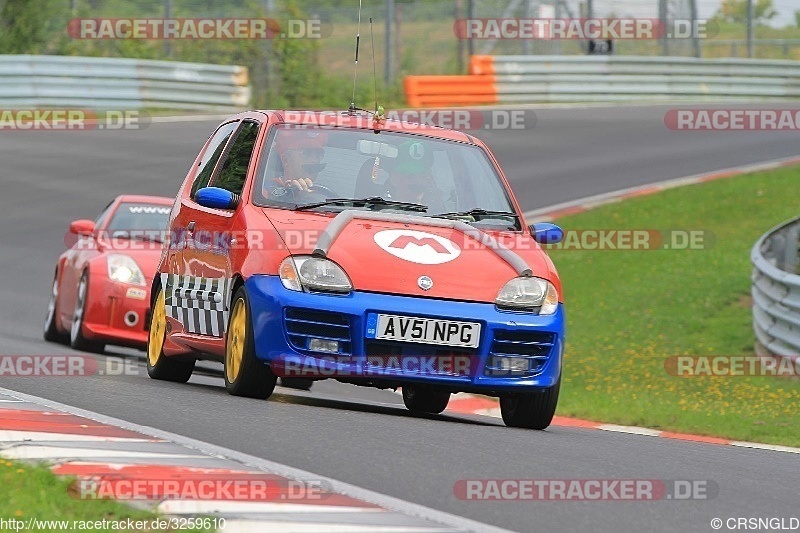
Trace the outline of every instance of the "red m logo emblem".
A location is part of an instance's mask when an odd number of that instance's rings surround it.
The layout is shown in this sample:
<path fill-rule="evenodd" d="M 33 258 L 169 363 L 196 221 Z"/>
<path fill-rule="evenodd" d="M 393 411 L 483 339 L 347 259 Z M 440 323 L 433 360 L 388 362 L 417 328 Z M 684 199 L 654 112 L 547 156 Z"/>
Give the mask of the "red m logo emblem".
<path fill-rule="evenodd" d="M 404 235 L 396 238 L 388 247 L 404 249 L 412 243 L 418 246 L 429 246 L 438 253 L 451 254 L 450 250 L 433 238 L 427 237 L 421 239 L 411 236 Z"/>

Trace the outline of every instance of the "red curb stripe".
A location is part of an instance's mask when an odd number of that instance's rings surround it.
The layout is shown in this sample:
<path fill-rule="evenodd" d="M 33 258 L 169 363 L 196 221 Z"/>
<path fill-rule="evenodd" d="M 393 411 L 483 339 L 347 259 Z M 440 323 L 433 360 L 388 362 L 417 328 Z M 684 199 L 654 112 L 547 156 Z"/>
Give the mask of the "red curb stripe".
<path fill-rule="evenodd" d="M 128 438 L 155 440 L 148 436 L 119 428 L 103 425 L 91 424 L 82 424 L 78 425 L 72 424 L 54 423 L 50 423 L 38 421 L 8 420 L 0 420 L 0 430 L 25 431 L 32 431 L 36 432 L 103 437 Z"/>
<path fill-rule="evenodd" d="M 32 419 L 53 420 L 53 417 L 59 417 L 59 422 L 63 422 L 64 419 L 71 418 L 77 420 L 84 420 L 80 417 L 76 417 L 72 415 L 65 413 L 52 412 L 28 410 L 21 410 L 0 408 L 0 422 L 5 419 L 14 420 L 28 420 Z"/>
<path fill-rule="evenodd" d="M 29 431 L 36 431 L 50 433 L 60 433 L 74 435 L 83 435 L 103 437 L 135 438 L 153 440 L 148 436 L 120 428 L 98 423 L 86 418 L 64 414 L 24 410 L 10 410 L 0 409 L 0 430 Z"/>
<path fill-rule="evenodd" d="M 563 209 L 546 213 L 543 213 L 539 216 L 544 216 L 556 218 L 556 217 L 567 216 L 581 213 L 588 210 L 585 206 L 575 206 L 573 207 L 565 208 Z"/>
<path fill-rule="evenodd" d="M 641 196 L 644 196 L 663 191 L 663 187 L 659 187 L 655 186 L 656 187 L 651 187 L 639 190 L 633 191 L 619 197 L 620 199 L 633 198 Z"/>
<path fill-rule="evenodd" d="M 725 178 L 737 176 L 745 174 L 741 171 L 730 171 L 728 172 L 724 172 L 712 174 L 713 175 L 704 176 L 698 179 L 699 182 L 707 182 Z"/>
<path fill-rule="evenodd" d="M 597 429 L 601 423 L 596 422 L 573 418 L 565 417 L 555 416 L 551 424 L 562 427 L 572 427 L 592 429 Z"/>
<path fill-rule="evenodd" d="M 729 445 L 732 441 L 727 439 L 705 436 L 671 432 L 666 431 L 662 431 L 659 436 L 661 437 L 678 440 L 697 442 L 713 444 Z"/>

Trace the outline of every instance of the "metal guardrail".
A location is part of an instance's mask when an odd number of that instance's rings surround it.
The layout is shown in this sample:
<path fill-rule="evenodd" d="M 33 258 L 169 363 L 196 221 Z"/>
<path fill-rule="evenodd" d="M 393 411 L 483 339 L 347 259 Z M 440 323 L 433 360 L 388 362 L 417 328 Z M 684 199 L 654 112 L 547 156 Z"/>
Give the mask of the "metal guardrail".
<path fill-rule="evenodd" d="M 405 85 L 408 103 L 413 106 L 423 106 L 490 103 L 546 103 L 681 100 L 699 101 L 744 100 L 775 100 L 800 98 L 800 61 L 742 59 L 738 58 L 706 59 L 681 57 L 618 56 L 526 56 L 471 56 L 470 76 L 407 76 Z M 471 84 L 461 83 L 458 78 L 470 78 Z"/>
<path fill-rule="evenodd" d="M 800 62 L 781 60 L 755 60 L 731 58 L 713 60 L 681 57 L 564 56 L 494 56 L 494 73 L 500 102 L 545 102 L 669 99 L 713 100 L 751 98 L 767 99 L 800 98 Z"/>
<path fill-rule="evenodd" d="M 247 67 L 150 60 L 96 57 L 14 55 L 0 55 L 0 107 L 10 109 L 53 107 L 67 107 L 101 109 L 130 109 L 151 108 L 197 110 L 231 110 L 248 106 L 251 94 Z"/>
<path fill-rule="evenodd" d="M 800 355 L 800 216 L 774 228 L 760 238 L 752 248 L 751 259 L 754 267 L 751 279 L 751 291 L 753 299 L 753 322 L 756 338 L 756 352 L 760 355 L 788 357 Z"/>

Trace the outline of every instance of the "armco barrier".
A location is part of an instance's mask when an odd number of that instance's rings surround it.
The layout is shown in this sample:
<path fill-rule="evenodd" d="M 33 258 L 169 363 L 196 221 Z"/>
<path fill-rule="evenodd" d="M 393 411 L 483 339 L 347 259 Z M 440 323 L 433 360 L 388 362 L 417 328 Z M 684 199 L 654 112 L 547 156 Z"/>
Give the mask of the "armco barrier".
<path fill-rule="evenodd" d="M 96 57 L 14 55 L 0 55 L 0 107 L 7 109 L 62 107 L 105 109 L 129 109 L 150 108 L 227 111 L 249 106 L 250 97 L 247 67 L 149 60 Z"/>
<path fill-rule="evenodd" d="M 753 299 L 753 322 L 756 338 L 756 351 L 761 355 L 784 356 L 800 356 L 800 273 L 799 266 L 800 228 L 800 217 L 775 227 L 760 238 L 753 247 L 751 253 L 751 260 L 754 265 L 751 290 Z"/>
<path fill-rule="evenodd" d="M 774 100 L 800 98 L 800 61 L 781 60 L 723 59 L 706 59 L 674 57 L 603 56 L 472 56 L 469 76 L 408 76 L 405 81 L 407 103 L 413 107 L 491 103 L 548 103 L 683 100 Z"/>

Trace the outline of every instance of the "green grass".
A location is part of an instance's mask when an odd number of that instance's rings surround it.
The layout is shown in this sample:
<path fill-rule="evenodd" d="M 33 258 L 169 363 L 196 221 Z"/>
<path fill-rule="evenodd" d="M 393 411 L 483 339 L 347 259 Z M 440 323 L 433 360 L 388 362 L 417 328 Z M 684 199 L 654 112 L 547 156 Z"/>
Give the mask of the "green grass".
<path fill-rule="evenodd" d="M 55 476 L 48 468 L 0 459 L 0 519 L 6 520 L 1 531 L 15 531 L 14 527 L 9 528 L 8 519 L 26 521 L 33 518 L 40 520 L 69 521 L 68 527 L 60 529 L 55 523 L 47 527 L 41 524 L 37 531 L 77 531 L 81 526 L 73 527 L 73 521 L 95 521 L 99 520 L 116 521 L 134 520 L 151 521 L 159 517 L 157 514 L 139 509 L 111 500 L 100 500 L 82 499 L 70 494 L 70 485 L 75 478 Z M 93 531 L 119 531 L 112 528 L 92 528 Z M 151 531 L 166 531 L 169 529 L 151 529 Z M 191 531 L 212 531 L 214 530 L 192 529 Z"/>
<path fill-rule="evenodd" d="M 800 178 L 800 168 L 787 168 L 674 189 L 606 206 L 557 220 L 564 229 L 697 229 L 711 231 L 716 238 L 713 247 L 704 250 L 600 251 L 552 250 L 550 254 L 559 271 L 565 290 L 567 321 L 564 383 L 558 414 L 609 422 L 776 444 L 800 446 L 800 382 L 796 379 L 768 377 L 677 377 L 666 373 L 665 358 L 678 355 L 748 355 L 754 353 L 750 290 L 750 250 L 757 239 L 771 227 L 798 214 L 800 205 L 797 189 Z"/>

